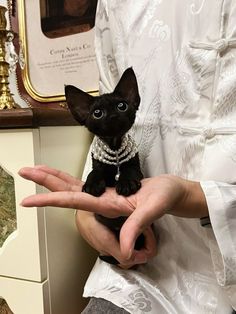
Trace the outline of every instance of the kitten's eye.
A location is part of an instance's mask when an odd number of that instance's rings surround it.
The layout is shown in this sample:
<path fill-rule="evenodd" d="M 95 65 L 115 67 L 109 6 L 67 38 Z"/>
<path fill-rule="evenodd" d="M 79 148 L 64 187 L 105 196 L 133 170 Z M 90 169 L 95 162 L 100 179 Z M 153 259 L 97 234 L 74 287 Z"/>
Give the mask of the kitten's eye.
<path fill-rule="evenodd" d="M 119 102 L 121 103 L 118 103 L 117 107 L 118 111 L 123 112 L 125 112 L 128 108 L 128 104 L 124 102 Z"/>
<path fill-rule="evenodd" d="M 97 119 L 101 119 L 104 115 L 104 112 L 102 110 L 98 109 L 94 110 L 93 114 L 93 118 Z"/>

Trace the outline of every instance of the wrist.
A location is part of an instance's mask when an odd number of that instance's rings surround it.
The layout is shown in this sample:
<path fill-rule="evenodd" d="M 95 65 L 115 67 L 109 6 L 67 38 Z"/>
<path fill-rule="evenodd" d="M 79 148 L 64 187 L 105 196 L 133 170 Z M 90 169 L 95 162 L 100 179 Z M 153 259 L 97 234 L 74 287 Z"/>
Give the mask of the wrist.
<path fill-rule="evenodd" d="M 186 201 L 187 206 L 190 206 L 191 209 L 190 214 L 190 218 L 192 215 L 192 218 L 199 218 L 208 216 L 208 208 L 206 200 L 205 195 L 200 184 L 200 182 L 196 182 L 190 181 L 188 185 L 188 197 Z"/>
<path fill-rule="evenodd" d="M 180 179 L 180 183 L 183 187 L 183 191 L 182 196 L 177 204 L 169 213 L 176 216 L 188 218 L 199 218 L 208 216 L 208 209 L 206 200 L 205 195 L 203 191 L 199 182 L 187 180 L 179 178 Z"/>
<path fill-rule="evenodd" d="M 88 220 L 92 218 L 94 218 L 94 213 L 82 210 L 77 210 L 76 213 L 76 224 L 79 229 L 80 229 L 81 225 L 85 225 Z"/>

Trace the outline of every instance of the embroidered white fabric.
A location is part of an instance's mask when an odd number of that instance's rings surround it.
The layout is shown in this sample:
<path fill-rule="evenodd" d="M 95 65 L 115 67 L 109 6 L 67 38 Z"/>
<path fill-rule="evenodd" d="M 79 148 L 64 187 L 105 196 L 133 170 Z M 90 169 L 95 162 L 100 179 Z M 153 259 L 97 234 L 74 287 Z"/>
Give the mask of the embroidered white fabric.
<path fill-rule="evenodd" d="M 231 307 L 236 308 L 236 186 L 232 184 L 236 181 L 236 50 L 235 46 L 236 32 L 236 2 L 232 0 L 138 0 L 98 0 L 96 31 L 96 50 L 100 75 L 100 92 L 111 92 L 126 67 L 132 66 L 136 72 L 141 98 L 141 104 L 132 133 L 138 145 L 143 173 L 148 177 L 164 173 L 171 173 L 189 179 L 200 181 L 207 200 L 213 229 L 206 229 L 201 227 L 198 219 L 177 218 L 167 214 L 161 219 L 155 222 L 155 227 L 159 235 L 158 252 L 157 256 L 136 271 L 125 271 L 97 260 L 85 287 L 84 296 L 102 297 L 135 314 L 148 313 L 152 314 L 161 313 L 195 314 L 204 313 L 231 313 Z M 90 169 L 89 159 L 84 173 Z"/>

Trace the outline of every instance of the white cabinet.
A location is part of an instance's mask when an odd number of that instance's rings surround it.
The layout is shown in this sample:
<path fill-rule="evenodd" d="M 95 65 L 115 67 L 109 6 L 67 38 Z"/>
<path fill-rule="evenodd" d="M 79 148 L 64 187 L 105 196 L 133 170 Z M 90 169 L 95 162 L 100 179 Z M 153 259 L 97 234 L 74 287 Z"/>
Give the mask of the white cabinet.
<path fill-rule="evenodd" d="M 22 179 L 18 174 L 19 169 L 25 166 L 33 166 L 37 164 L 44 164 L 67 172 L 77 177 L 81 176 L 91 137 L 83 127 L 75 126 L 64 126 L 60 127 L 41 127 L 34 129 L 8 129 L 0 130 L 0 166 L 14 178 L 15 189 L 17 229 L 7 238 L 0 250 L 0 297 L 5 299 L 14 314 L 79 314 L 84 306 L 84 301 L 81 297 L 85 280 L 93 264 L 95 256 L 93 251 L 87 246 L 80 236 L 76 228 L 74 220 L 74 211 L 70 209 L 52 208 L 24 208 L 19 205 L 23 198 L 37 192 L 43 192 L 41 187 L 36 186 L 33 182 Z"/>

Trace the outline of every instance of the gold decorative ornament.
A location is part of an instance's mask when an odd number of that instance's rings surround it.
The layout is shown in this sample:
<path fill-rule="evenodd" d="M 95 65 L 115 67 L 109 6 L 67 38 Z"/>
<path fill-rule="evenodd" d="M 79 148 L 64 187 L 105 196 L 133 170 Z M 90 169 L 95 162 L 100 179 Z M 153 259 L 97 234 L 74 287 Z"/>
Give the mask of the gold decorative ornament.
<path fill-rule="evenodd" d="M 60 101 L 59 106 L 63 108 L 68 109 L 68 106 L 66 102 L 61 102 Z"/>
<path fill-rule="evenodd" d="M 11 93 L 9 86 L 9 69 L 10 65 L 9 64 L 6 60 L 6 43 L 12 41 L 14 37 L 14 33 L 10 30 L 7 30 L 7 21 L 5 15 L 7 11 L 7 8 L 3 6 L 0 6 L 0 110 L 7 109 L 15 109 L 20 107 L 16 104 L 12 94 Z"/>

